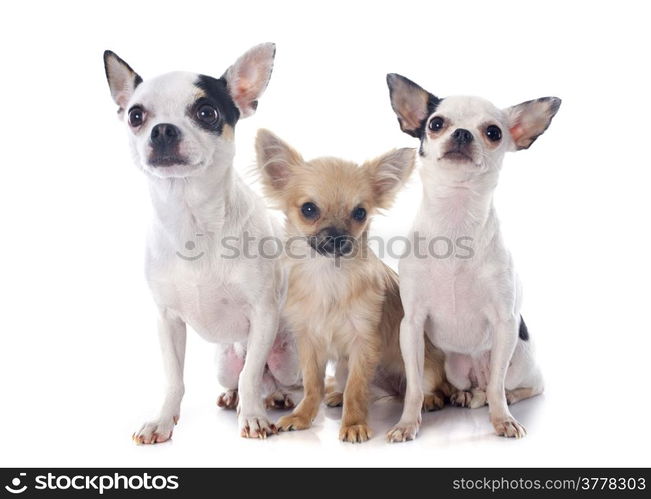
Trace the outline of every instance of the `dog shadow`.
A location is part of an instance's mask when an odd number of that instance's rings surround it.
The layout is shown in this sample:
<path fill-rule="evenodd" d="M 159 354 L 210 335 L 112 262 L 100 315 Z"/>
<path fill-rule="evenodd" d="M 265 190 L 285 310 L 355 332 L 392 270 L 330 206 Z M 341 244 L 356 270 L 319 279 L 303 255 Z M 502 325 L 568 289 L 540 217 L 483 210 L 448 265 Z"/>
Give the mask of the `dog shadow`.
<path fill-rule="evenodd" d="M 422 413 L 422 423 L 417 440 L 425 439 L 439 446 L 453 446 L 491 441 L 501 441 L 508 442 L 513 440 L 497 436 L 490 422 L 488 406 L 475 409 L 462 408 L 446 405 L 442 410 Z M 374 433 L 374 440 L 382 436 L 400 419 L 403 403 L 400 397 L 382 395 L 376 398 L 369 409 L 369 423 Z M 332 426 L 338 426 L 341 422 L 343 407 L 328 407 L 323 403 L 312 428 L 298 432 L 284 432 L 281 436 L 287 435 L 287 439 L 291 438 L 306 442 L 321 442 L 318 433 L 323 430 L 329 432 Z M 513 416 L 529 429 L 536 427 L 536 420 L 544 402 L 544 394 L 517 403 L 509 407 Z M 276 420 L 292 411 L 273 411 Z M 295 399 L 300 402 L 300 395 Z"/>

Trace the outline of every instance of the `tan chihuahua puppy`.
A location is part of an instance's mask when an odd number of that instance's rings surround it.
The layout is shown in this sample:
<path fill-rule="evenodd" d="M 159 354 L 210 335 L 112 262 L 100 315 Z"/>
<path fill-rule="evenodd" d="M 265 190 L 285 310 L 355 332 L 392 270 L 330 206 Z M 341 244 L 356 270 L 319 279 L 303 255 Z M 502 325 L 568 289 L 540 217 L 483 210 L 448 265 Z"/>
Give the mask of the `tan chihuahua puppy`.
<path fill-rule="evenodd" d="M 325 395 L 328 406 L 344 405 L 339 439 L 349 442 L 364 442 L 372 436 L 367 420 L 371 381 L 399 393 L 404 391 L 405 377 L 399 342 L 399 327 L 403 315 L 397 275 L 370 250 L 367 243 L 370 217 L 379 210 L 388 208 L 397 192 L 414 168 L 415 149 L 393 150 L 360 166 L 335 158 L 321 158 L 309 161 L 269 131 L 259 130 L 256 141 L 257 159 L 266 193 L 286 215 L 287 242 L 285 252 L 289 283 L 284 315 L 296 337 L 303 376 L 304 398 L 291 415 L 281 418 L 276 426 L 282 431 L 310 428 Z M 442 353 L 426 341 L 425 370 L 426 397 L 423 405 L 426 410 L 440 409 L 451 392 L 445 378 Z M 336 377 L 338 387 L 326 393 L 324 380 L 327 360 L 337 360 Z"/>

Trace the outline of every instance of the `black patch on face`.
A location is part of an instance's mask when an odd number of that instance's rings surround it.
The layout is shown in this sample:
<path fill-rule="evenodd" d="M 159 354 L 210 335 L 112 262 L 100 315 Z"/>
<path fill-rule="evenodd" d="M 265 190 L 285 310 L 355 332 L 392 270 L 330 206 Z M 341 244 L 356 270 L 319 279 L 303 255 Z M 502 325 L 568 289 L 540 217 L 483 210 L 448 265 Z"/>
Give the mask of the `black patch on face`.
<path fill-rule="evenodd" d="M 423 142 L 426 137 L 426 129 L 428 121 L 437 109 L 443 99 L 437 97 L 424 89 L 419 85 L 408 78 L 396 73 L 388 73 L 387 80 L 392 108 L 397 115 L 398 122 L 402 131 L 420 140 L 419 154 L 424 157 Z M 394 89 L 395 85 L 393 80 L 397 80 L 409 88 L 407 92 L 413 94 L 427 94 L 427 99 L 425 117 L 416 128 L 407 128 L 403 122 L 401 110 L 396 108 L 394 101 Z"/>
<path fill-rule="evenodd" d="M 530 338 L 529 332 L 525 322 L 522 316 L 521 317 L 519 328 L 519 338 L 524 341 L 528 341 Z"/>
<path fill-rule="evenodd" d="M 217 79 L 206 75 L 200 75 L 194 85 L 204 92 L 205 96 L 200 98 L 190 106 L 188 112 L 193 120 L 193 122 L 202 128 L 218 135 L 222 133 L 224 124 L 234 127 L 240 117 L 240 113 L 227 90 L 227 84 L 224 78 Z M 219 119 L 212 125 L 208 125 L 197 118 L 196 113 L 201 106 L 206 104 L 211 106 L 216 109 L 219 114 Z"/>
<path fill-rule="evenodd" d="M 427 138 L 427 125 L 431 117 L 436 111 L 441 102 L 445 99 L 439 98 L 433 95 L 434 94 L 429 94 L 428 105 L 428 110 L 427 117 L 422 121 L 420 126 L 417 130 L 417 136 L 420 140 L 419 155 L 424 156 L 423 144 L 425 139 Z"/>
<path fill-rule="evenodd" d="M 430 117 L 434 114 L 440 104 L 444 100 L 437 97 L 430 93 L 428 96 L 427 111 L 426 118 L 422 120 L 420 126 L 415 132 L 415 136 L 422 140 L 426 135 L 426 126 Z"/>

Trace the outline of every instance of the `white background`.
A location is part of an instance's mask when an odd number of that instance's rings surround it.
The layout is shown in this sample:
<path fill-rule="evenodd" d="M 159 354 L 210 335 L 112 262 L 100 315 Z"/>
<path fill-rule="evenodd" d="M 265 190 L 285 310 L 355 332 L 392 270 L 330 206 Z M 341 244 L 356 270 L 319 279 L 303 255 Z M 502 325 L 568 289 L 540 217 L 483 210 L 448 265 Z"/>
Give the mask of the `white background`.
<path fill-rule="evenodd" d="M 651 465 L 649 366 L 650 200 L 649 16 L 641 2 L 343 2 L 163 2 L 15 2 L 4 7 L 0 29 L 2 115 L 0 289 L 0 424 L 0 466 L 180 466 L 289 465 L 482 466 Z M 163 383 L 153 309 L 142 271 L 144 236 L 150 207 L 144 179 L 130 162 L 125 129 L 118 123 L 103 72 L 102 50 L 112 48 L 145 78 L 178 68 L 219 76 L 245 49 L 264 40 L 278 43 L 275 71 L 256 115 L 238 124 L 236 167 L 245 173 L 253 163 L 252 137 L 259 126 L 270 128 L 310 158 L 328 154 L 361 161 L 396 146 L 417 146 L 417 141 L 400 132 L 390 106 L 384 78 L 387 72 L 403 73 L 437 95 L 476 94 L 503 106 L 546 95 L 560 96 L 564 102 L 550 129 L 530 150 L 508 155 L 495 202 L 526 288 L 524 311 L 548 382 L 545 395 L 512 408 L 530 432 L 521 442 L 493 437 L 486 410 L 449 409 L 426 416 L 419 439 L 409 444 L 386 445 L 382 435 L 399 416 L 400 402 L 383 401 L 372 408 L 372 425 L 377 437 L 362 446 L 337 442 L 338 410 L 322 411 L 312 430 L 252 442 L 239 438 L 234 413 L 218 410 L 212 347 L 193 334 L 189 336 L 185 399 L 180 423 L 170 444 L 136 448 L 130 437 L 143 421 L 157 413 Z M 407 232 L 420 198 L 420 180 L 416 174 L 394 208 L 374 224 L 374 234 L 397 235 Z"/>

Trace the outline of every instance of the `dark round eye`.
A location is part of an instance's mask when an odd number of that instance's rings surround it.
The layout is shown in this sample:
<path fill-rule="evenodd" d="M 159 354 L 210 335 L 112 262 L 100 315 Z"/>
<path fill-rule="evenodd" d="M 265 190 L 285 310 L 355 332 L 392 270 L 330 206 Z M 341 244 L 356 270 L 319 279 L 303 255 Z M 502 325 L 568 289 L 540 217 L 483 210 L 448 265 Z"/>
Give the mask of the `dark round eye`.
<path fill-rule="evenodd" d="M 133 107 L 129 112 L 128 120 L 129 118 L 129 124 L 133 127 L 139 126 L 143 123 L 144 119 L 144 112 L 142 108 L 138 107 Z"/>
<path fill-rule="evenodd" d="M 312 219 L 316 218 L 319 214 L 319 210 L 317 206 L 313 203 L 311 202 L 307 202 L 302 205 L 301 210 L 302 214 L 306 217 L 304 218 Z"/>
<path fill-rule="evenodd" d="M 360 221 L 366 220 L 365 219 L 367 215 L 367 211 L 362 207 L 358 207 L 353 210 L 352 214 L 352 218 L 357 221 L 362 222 Z"/>
<path fill-rule="evenodd" d="M 219 116 L 217 110 L 210 105 L 204 104 L 198 108 L 197 113 L 197 118 L 202 122 L 209 125 L 214 125 L 217 121 Z"/>
<path fill-rule="evenodd" d="M 491 126 L 488 126 L 485 133 L 489 140 L 495 142 L 499 141 L 501 139 L 502 135 L 500 128 L 494 125 L 489 125 Z"/>
<path fill-rule="evenodd" d="M 438 131 L 442 129 L 445 123 L 443 118 L 439 117 L 435 117 L 430 121 L 429 126 L 430 130 L 434 131 Z"/>

